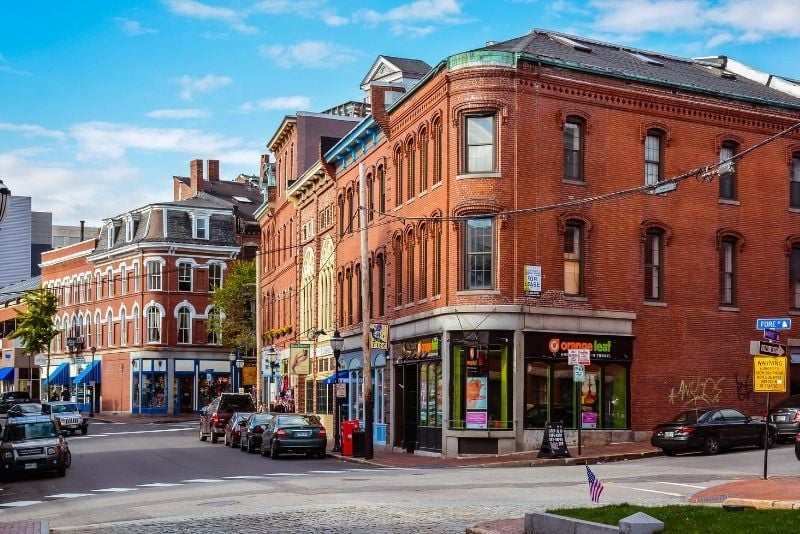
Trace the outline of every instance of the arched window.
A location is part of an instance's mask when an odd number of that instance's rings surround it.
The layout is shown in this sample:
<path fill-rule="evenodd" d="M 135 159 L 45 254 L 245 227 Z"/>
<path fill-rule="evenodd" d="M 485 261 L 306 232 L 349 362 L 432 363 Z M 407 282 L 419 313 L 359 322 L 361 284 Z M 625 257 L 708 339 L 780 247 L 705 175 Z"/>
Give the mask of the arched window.
<path fill-rule="evenodd" d="M 139 308 L 134 305 L 132 317 L 133 325 L 133 343 L 138 346 L 140 343 L 140 325 Z"/>
<path fill-rule="evenodd" d="M 463 252 L 464 278 L 464 289 L 490 289 L 494 287 L 494 267 L 495 241 L 494 237 L 495 231 L 495 217 L 482 216 L 466 219 L 463 227 L 464 231 L 463 238 L 464 248 Z"/>
<path fill-rule="evenodd" d="M 644 298 L 647 300 L 654 300 L 658 301 L 663 300 L 663 276 L 662 272 L 663 266 L 664 232 L 658 228 L 651 228 L 647 230 L 645 238 L 644 265 Z"/>
<path fill-rule="evenodd" d="M 126 311 L 123 306 L 120 311 L 119 319 L 120 325 L 120 345 L 127 345 L 128 336 L 127 333 L 127 320 Z"/>
<path fill-rule="evenodd" d="M 221 336 L 219 331 L 219 327 L 221 318 L 219 311 L 214 308 L 210 308 L 208 315 L 206 331 L 207 333 L 207 343 L 210 345 L 221 345 Z"/>
<path fill-rule="evenodd" d="M 394 245 L 394 250 L 393 250 L 395 258 L 394 268 L 395 272 L 395 306 L 401 306 L 403 303 L 404 292 L 403 281 L 403 248 L 402 237 L 398 236 L 395 240 Z"/>
<path fill-rule="evenodd" d="M 442 259 L 441 236 L 441 221 L 437 221 L 432 224 L 433 242 L 433 273 L 432 282 L 433 286 L 432 290 L 434 295 L 441 295 L 441 273 Z"/>
<path fill-rule="evenodd" d="M 177 317 L 177 327 L 178 333 L 177 342 L 180 344 L 190 344 L 192 339 L 191 334 L 191 311 L 187 306 L 183 306 L 178 310 Z"/>
<path fill-rule="evenodd" d="M 372 173 L 366 175 L 366 191 L 368 208 L 367 217 L 368 221 L 372 221 L 374 217 L 375 204 L 374 193 L 374 181 Z"/>
<path fill-rule="evenodd" d="M 584 181 L 583 168 L 583 163 L 584 121 L 581 117 L 575 116 L 569 116 L 566 120 L 563 129 L 563 149 L 564 153 L 563 164 L 563 176 L 565 180 Z"/>
<path fill-rule="evenodd" d="M 419 295 L 420 299 L 425 299 L 428 295 L 428 268 L 429 240 L 429 236 L 427 226 L 424 225 L 419 228 L 419 241 L 420 245 L 419 262 Z"/>
<path fill-rule="evenodd" d="M 378 210 L 380 214 L 384 214 L 386 210 L 386 180 L 385 169 L 383 165 L 379 165 L 377 169 L 378 193 Z"/>
<path fill-rule="evenodd" d="M 410 201 L 416 194 L 416 153 L 414 140 L 412 139 L 407 142 L 406 153 L 407 175 L 407 197 Z"/>
<path fill-rule="evenodd" d="M 721 238 L 719 248 L 719 299 L 721 305 L 731 306 L 736 304 L 736 291 L 737 245 L 738 241 L 735 236 L 725 236 Z"/>
<path fill-rule="evenodd" d="M 791 160 L 790 173 L 790 207 L 795 208 L 800 208 L 800 151 L 798 151 L 793 153 Z"/>
<path fill-rule="evenodd" d="M 645 185 L 654 185 L 663 180 L 663 141 L 664 135 L 662 131 L 657 129 L 648 129 L 645 141 L 644 159 L 645 161 Z"/>
<path fill-rule="evenodd" d="M 428 170 L 429 166 L 428 155 L 428 148 L 429 142 L 427 129 L 420 132 L 419 141 L 419 188 L 420 192 L 428 190 Z"/>
<path fill-rule="evenodd" d="M 103 345 L 103 334 L 102 336 L 103 331 L 100 312 L 96 311 L 94 320 L 96 336 L 96 346 L 99 347 Z"/>
<path fill-rule="evenodd" d="M 113 314 L 109 309 L 106 316 L 107 341 L 107 345 L 110 346 L 114 345 L 116 339 L 114 331 Z"/>
<path fill-rule="evenodd" d="M 495 113 L 482 113 L 480 114 L 468 115 L 464 117 L 464 153 L 463 166 L 465 173 L 493 172 L 496 168 L 496 138 Z"/>
<path fill-rule="evenodd" d="M 434 185 L 441 182 L 442 178 L 442 152 L 443 148 L 442 141 L 442 122 L 437 118 L 433 123 L 433 148 L 434 152 L 433 163 L 433 183 Z"/>
<path fill-rule="evenodd" d="M 730 162 L 721 166 L 719 180 L 719 197 L 722 199 L 735 200 L 738 194 L 737 187 L 737 182 L 734 162 L 731 160 L 738 151 L 739 144 L 734 141 L 726 141 L 721 144 L 719 158 L 721 163 L 730 160 Z"/>
<path fill-rule="evenodd" d="M 563 251 L 564 265 L 564 293 L 567 295 L 580 296 L 584 295 L 584 224 L 578 220 L 568 220 L 564 229 L 564 247 Z"/>
<path fill-rule="evenodd" d="M 395 178 L 395 206 L 400 206 L 403 202 L 403 166 L 402 149 L 398 148 L 395 152 L 394 156 Z"/>
<path fill-rule="evenodd" d="M 412 303 L 416 300 L 415 287 L 416 280 L 415 273 L 416 269 L 415 250 L 415 236 L 412 229 L 406 233 L 406 281 L 405 285 L 406 291 L 406 303 Z"/>
<path fill-rule="evenodd" d="M 147 329 L 147 343 L 161 343 L 161 331 L 162 313 L 156 306 L 152 306 L 146 309 Z"/>

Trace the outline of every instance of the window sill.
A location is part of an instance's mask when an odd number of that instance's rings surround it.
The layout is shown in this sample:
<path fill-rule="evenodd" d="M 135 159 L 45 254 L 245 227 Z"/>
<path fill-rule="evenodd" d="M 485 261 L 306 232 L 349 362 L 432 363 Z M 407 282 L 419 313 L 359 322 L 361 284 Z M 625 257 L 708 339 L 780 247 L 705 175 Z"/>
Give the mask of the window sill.
<path fill-rule="evenodd" d="M 642 304 L 646 306 L 661 307 L 667 307 L 667 303 L 662 301 L 652 301 L 645 300 Z"/>
<path fill-rule="evenodd" d="M 500 290 L 492 289 L 464 289 L 456 292 L 456 296 L 468 296 L 491 295 L 499 295 L 501 294 Z"/>
<path fill-rule="evenodd" d="M 412 301 L 412 303 L 405 304 L 403 307 L 403 309 L 407 309 L 413 307 L 415 305 Z"/>
<path fill-rule="evenodd" d="M 498 172 L 477 172 L 475 173 L 468 173 L 460 174 L 456 175 L 456 180 L 467 179 L 473 179 L 496 178 L 502 178 L 502 173 Z"/>
<path fill-rule="evenodd" d="M 589 302 L 589 298 L 587 296 L 573 295 L 565 295 L 564 298 L 565 300 L 577 302 Z"/>
<path fill-rule="evenodd" d="M 442 181 L 440 181 L 433 184 L 430 189 L 432 191 L 442 186 Z"/>
<path fill-rule="evenodd" d="M 409 199 L 403 204 L 405 205 L 409 205 L 413 203 L 416 197 L 413 197 Z"/>
<path fill-rule="evenodd" d="M 584 180 L 579 180 L 562 178 L 562 183 L 564 184 L 582 186 L 586 186 L 588 185 L 586 181 Z"/>
<path fill-rule="evenodd" d="M 738 307 L 734 306 L 719 305 L 719 311 L 732 312 L 739 312 L 740 310 Z"/>
<path fill-rule="evenodd" d="M 796 308 L 792 309 L 790 309 L 788 313 L 790 314 L 788 315 L 800 315 L 800 309 Z"/>
<path fill-rule="evenodd" d="M 428 302 L 428 298 L 424 298 L 426 299 L 423 299 L 416 301 L 416 304 L 419 305 L 424 304 Z"/>
<path fill-rule="evenodd" d="M 800 213 L 800 207 L 789 207 L 789 212 L 792 213 Z"/>
<path fill-rule="evenodd" d="M 718 201 L 719 204 L 736 206 L 740 206 L 740 201 L 732 199 L 719 198 Z"/>

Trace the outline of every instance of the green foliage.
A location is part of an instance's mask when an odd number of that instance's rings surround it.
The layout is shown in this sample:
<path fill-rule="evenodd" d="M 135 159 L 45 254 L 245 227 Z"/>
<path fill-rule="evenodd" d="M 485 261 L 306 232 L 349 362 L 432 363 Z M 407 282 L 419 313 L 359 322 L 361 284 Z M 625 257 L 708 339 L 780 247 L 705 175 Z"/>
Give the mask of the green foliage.
<path fill-rule="evenodd" d="M 26 293 L 22 300 L 26 307 L 26 311 L 18 314 L 16 328 L 9 337 L 20 340 L 25 353 L 32 355 L 46 351 L 51 341 L 59 332 L 53 322 L 53 317 L 56 313 L 58 303 L 55 294 L 43 287 Z"/>
<path fill-rule="evenodd" d="M 219 321 L 210 321 L 209 327 L 215 332 L 221 335 L 222 343 L 232 348 L 238 347 L 242 354 L 252 354 L 256 344 L 255 312 L 256 300 L 256 270 L 254 261 L 243 261 L 239 260 L 231 263 L 229 267 L 229 272 L 222 286 L 215 290 L 211 298 L 211 303 L 225 317 Z"/>
<path fill-rule="evenodd" d="M 721 507 L 694 505 L 677 505 L 649 507 L 625 504 L 597 507 L 548 510 L 549 513 L 610 525 L 618 525 L 619 520 L 638 512 L 643 512 L 663 522 L 665 526 L 663 533 L 700 534 L 729 534 L 733 532 L 757 532 L 761 534 L 796 532 L 800 514 L 797 510 L 763 509 L 746 509 L 739 511 L 731 511 Z"/>

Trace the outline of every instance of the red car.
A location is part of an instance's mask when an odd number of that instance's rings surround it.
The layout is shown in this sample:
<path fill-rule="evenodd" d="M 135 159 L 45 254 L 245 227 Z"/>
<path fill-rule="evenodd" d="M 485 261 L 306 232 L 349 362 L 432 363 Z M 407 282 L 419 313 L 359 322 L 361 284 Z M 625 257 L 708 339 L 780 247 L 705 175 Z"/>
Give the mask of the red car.
<path fill-rule="evenodd" d="M 223 393 L 200 411 L 200 419 L 199 440 L 204 441 L 210 437 L 211 443 L 217 443 L 220 436 L 225 435 L 225 427 L 234 412 L 254 412 L 255 408 L 253 400 L 249 394 Z"/>
<path fill-rule="evenodd" d="M 239 447 L 241 442 L 242 429 L 252 412 L 234 412 L 225 426 L 224 435 L 224 446 Z"/>

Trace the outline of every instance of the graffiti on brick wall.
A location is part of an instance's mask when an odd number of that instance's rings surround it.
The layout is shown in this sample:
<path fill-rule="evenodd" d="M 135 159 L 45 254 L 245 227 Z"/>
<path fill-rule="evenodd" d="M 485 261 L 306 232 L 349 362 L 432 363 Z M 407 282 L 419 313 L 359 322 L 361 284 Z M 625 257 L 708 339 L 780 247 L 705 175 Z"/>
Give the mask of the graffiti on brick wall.
<path fill-rule="evenodd" d="M 668 398 L 671 404 L 690 404 L 694 406 L 698 404 L 703 404 L 710 405 L 718 403 L 722 392 L 720 385 L 725 377 L 715 378 L 708 377 L 704 379 L 700 378 L 694 379 L 682 379 L 679 386 L 671 388 Z"/>
<path fill-rule="evenodd" d="M 743 377 L 739 378 L 738 372 L 736 372 L 734 376 L 737 394 L 737 398 L 741 401 L 750 399 L 753 392 L 753 387 L 752 380 L 751 376 L 749 372 Z"/>

